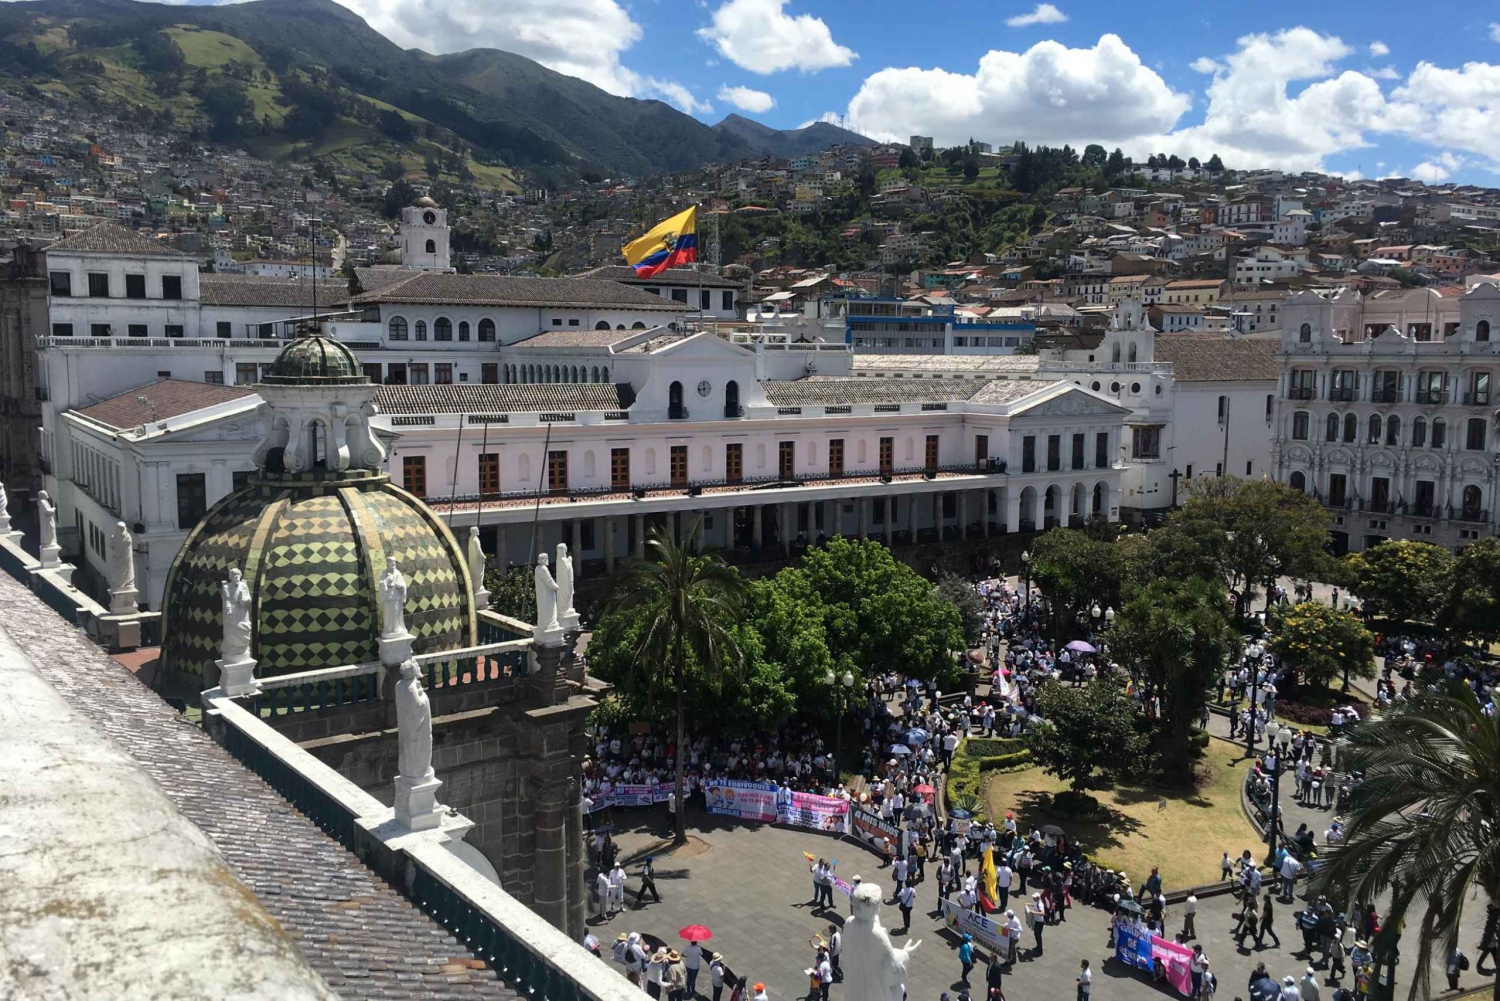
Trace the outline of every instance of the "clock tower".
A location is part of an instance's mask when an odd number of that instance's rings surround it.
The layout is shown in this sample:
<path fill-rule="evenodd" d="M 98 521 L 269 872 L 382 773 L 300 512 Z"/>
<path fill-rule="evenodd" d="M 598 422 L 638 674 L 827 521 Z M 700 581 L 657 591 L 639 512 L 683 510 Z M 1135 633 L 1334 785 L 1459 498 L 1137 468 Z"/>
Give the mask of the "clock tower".
<path fill-rule="evenodd" d="M 401 266 L 405 268 L 444 271 L 451 271 L 449 245 L 450 230 L 447 222 L 446 211 L 427 195 L 415 200 L 413 205 L 403 208 L 400 235 Z"/>

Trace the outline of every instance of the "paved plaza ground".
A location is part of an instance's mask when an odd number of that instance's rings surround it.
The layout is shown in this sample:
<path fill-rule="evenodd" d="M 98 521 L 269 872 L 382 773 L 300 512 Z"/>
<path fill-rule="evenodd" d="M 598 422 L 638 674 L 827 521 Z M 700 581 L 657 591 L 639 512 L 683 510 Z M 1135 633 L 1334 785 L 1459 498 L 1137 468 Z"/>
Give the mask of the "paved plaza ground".
<path fill-rule="evenodd" d="M 811 909 L 812 890 L 803 851 L 839 859 L 838 873 L 847 878 L 857 874 L 890 890 L 891 878 L 876 857 L 850 840 L 772 826 L 726 824 L 711 816 L 689 813 L 693 839 L 683 858 L 658 857 L 655 868 L 662 901 L 634 911 L 634 866 L 625 911 L 602 923 L 590 921 L 606 952 L 619 932 L 638 931 L 678 946 L 677 930 L 690 923 L 706 924 L 716 933 L 710 947 L 721 951 L 733 972 L 764 982 L 773 1001 L 805 997 L 808 985 L 802 971 L 812 962 L 809 939 L 848 914 L 847 899 L 835 893 L 835 911 Z M 1081 905 L 1068 912 L 1068 921 L 1044 932 L 1044 956 L 1034 958 L 1026 949 L 1003 987 L 1009 1001 L 1072 997 L 1079 960 L 1087 957 L 1095 971 L 1094 999 L 1134 1001 L 1173 995 L 1151 984 L 1148 976 L 1109 960 L 1107 914 Z M 1245 996 L 1249 973 L 1263 960 L 1273 976 L 1302 975 L 1309 962 L 1292 954 L 1301 950 L 1301 936 L 1293 928 L 1291 905 L 1279 908 L 1275 927 L 1283 946 L 1237 948 L 1232 938 L 1234 902 L 1228 895 L 1200 901 L 1197 935 L 1220 978 L 1219 1001 Z M 907 987 L 910 1001 L 936 1001 L 942 991 L 954 992 L 960 969 L 956 956 L 957 940 L 943 928 L 936 911 L 936 887 L 931 875 L 919 889 L 911 936 L 923 941 L 913 960 Z M 621 825 L 639 824 L 617 836 L 626 857 L 657 842 L 663 827 L 663 810 L 616 811 Z M 1477 900 L 1468 911 L 1461 945 L 1474 956 L 1485 907 Z M 882 922 L 893 931 L 901 926 L 900 910 L 887 904 Z M 1398 997 L 1406 997 L 1411 959 L 1398 970 Z M 983 959 L 970 978 L 977 998 L 983 998 Z M 1463 988 L 1479 988 L 1487 982 L 1471 969 L 1462 979 Z M 1174 887 L 1171 859 L 1161 860 L 1168 891 Z M 1169 929 L 1181 927 L 1181 908 L 1168 910 Z M 1417 947 L 1410 934 L 1402 944 L 1405 956 L 1413 956 Z M 1438 970 L 1432 976 L 1435 996 L 1446 984 Z M 698 986 L 707 997 L 705 969 Z M 843 988 L 835 984 L 830 997 L 838 999 Z M 1202 848 L 1217 858 L 1219 845 Z"/>

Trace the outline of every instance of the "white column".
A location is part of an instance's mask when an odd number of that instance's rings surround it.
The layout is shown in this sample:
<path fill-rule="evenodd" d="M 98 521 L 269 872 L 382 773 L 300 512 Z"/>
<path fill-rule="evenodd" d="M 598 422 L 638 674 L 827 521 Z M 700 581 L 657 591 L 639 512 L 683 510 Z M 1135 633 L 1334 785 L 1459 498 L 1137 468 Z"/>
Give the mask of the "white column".
<path fill-rule="evenodd" d="M 1014 533 L 1020 531 L 1021 492 L 1012 487 L 1006 489 L 1005 506 L 1005 524 L 1007 533 Z"/>

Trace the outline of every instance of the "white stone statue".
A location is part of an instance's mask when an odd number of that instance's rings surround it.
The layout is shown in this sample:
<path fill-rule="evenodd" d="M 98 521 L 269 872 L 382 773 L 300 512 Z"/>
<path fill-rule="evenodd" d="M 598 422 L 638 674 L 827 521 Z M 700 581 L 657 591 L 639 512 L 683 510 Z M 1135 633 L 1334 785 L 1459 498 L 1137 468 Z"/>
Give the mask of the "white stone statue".
<path fill-rule="evenodd" d="M 534 573 L 535 581 L 537 610 L 536 631 L 540 633 L 554 633 L 562 631 L 558 619 L 558 594 L 559 588 L 548 569 L 548 555 L 544 552 L 538 555 Z"/>
<path fill-rule="evenodd" d="M 382 636 L 404 635 L 407 631 L 404 622 L 404 608 L 407 592 L 407 582 L 399 567 L 397 557 L 388 557 L 386 570 L 380 580 L 380 588 L 382 611 Z"/>
<path fill-rule="evenodd" d="M 5 533 L 10 531 L 10 521 L 8 513 L 8 499 L 4 485 L 0 482 L 0 533 Z"/>
<path fill-rule="evenodd" d="M 430 780 L 434 775 L 432 764 L 432 720 L 429 699 L 423 686 L 418 665 L 414 659 L 408 659 L 401 666 L 401 679 L 395 686 L 399 749 L 398 756 L 398 771 L 400 776 L 418 783 Z"/>
<path fill-rule="evenodd" d="M 854 890 L 851 902 L 853 915 L 843 927 L 842 966 L 845 971 L 844 990 L 846 1001 L 902 1001 L 909 961 L 921 940 L 908 941 L 899 949 L 892 945 L 889 934 L 879 921 L 883 889 L 873 883 L 863 882 Z"/>
<path fill-rule="evenodd" d="M 578 627 L 578 615 L 574 607 L 574 562 L 565 543 L 559 543 L 557 547 L 556 566 L 557 600 L 558 622 L 565 629 Z"/>
<path fill-rule="evenodd" d="M 56 549 L 58 545 L 57 540 L 56 508 L 47 491 L 44 489 L 38 492 L 37 498 L 40 546 L 44 550 L 51 548 Z"/>
<path fill-rule="evenodd" d="M 486 560 L 480 540 L 479 526 L 471 526 L 468 538 L 467 554 L 468 564 L 473 586 L 476 591 L 483 589 L 486 564 Z"/>
<path fill-rule="evenodd" d="M 250 620 L 251 594 L 240 569 L 236 567 L 229 570 L 229 580 L 220 583 L 223 625 L 222 659 L 225 664 L 237 664 L 250 659 L 250 652 L 252 629 Z"/>
<path fill-rule="evenodd" d="M 115 591 L 136 591 L 135 572 L 133 553 L 133 539 L 124 521 L 118 521 L 109 542 L 110 590 Z"/>

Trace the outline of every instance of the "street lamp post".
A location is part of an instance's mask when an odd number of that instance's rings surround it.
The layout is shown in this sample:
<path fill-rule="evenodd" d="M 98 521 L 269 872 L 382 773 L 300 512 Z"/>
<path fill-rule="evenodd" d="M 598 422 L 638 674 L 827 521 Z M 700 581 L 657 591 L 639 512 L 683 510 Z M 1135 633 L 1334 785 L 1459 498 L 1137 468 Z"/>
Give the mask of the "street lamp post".
<path fill-rule="evenodd" d="M 1030 587 L 1029 566 L 1031 559 L 1030 551 L 1023 551 L 1021 557 L 1025 579 L 1025 606 L 1029 611 L 1030 605 Z"/>
<path fill-rule="evenodd" d="M 852 672 L 846 670 L 840 678 L 831 668 L 825 673 L 824 682 L 833 693 L 836 709 L 836 746 L 833 771 L 836 784 L 840 784 L 841 766 L 841 742 L 842 718 L 847 706 L 847 701 L 855 680 Z"/>
<path fill-rule="evenodd" d="M 1285 769 L 1285 757 L 1290 751 L 1293 737 L 1291 727 L 1271 723 L 1268 727 L 1268 748 L 1271 752 L 1271 810 L 1268 824 L 1269 830 L 1269 844 L 1268 861 L 1274 865 L 1276 853 L 1280 819 L 1279 780 L 1281 774 Z"/>
<path fill-rule="evenodd" d="M 1111 627 L 1116 616 L 1116 611 L 1111 607 L 1106 608 L 1104 615 L 1106 628 Z"/>

